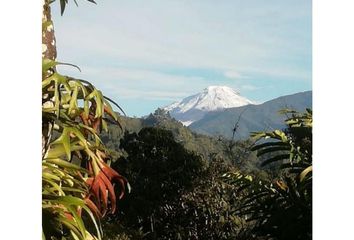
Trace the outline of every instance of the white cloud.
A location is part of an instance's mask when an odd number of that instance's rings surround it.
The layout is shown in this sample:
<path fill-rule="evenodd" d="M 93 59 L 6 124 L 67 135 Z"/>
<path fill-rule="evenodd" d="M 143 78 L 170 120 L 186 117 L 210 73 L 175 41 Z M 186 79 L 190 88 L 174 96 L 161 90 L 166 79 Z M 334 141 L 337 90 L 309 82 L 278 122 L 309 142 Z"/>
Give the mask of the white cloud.
<path fill-rule="evenodd" d="M 118 96 L 123 99 L 130 99 L 151 100 L 162 100 L 175 101 L 183 98 L 186 97 L 186 92 L 182 91 L 162 91 L 146 90 L 148 91 L 129 88 L 116 88 L 118 89 L 113 89 L 113 90 L 117 95 Z"/>
<path fill-rule="evenodd" d="M 260 87 L 257 87 L 253 85 L 243 85 L 242 84 L 241 89 L 244 90 L 252 91 L 260 89 Z"/>
<path fill-rule="evenodd" d="M 95 67 L 81 66 L 82 71 L 81 73 L 72 68 L 69 68 L 65 66 L 59 66 L 59 70 L 74 77 L 86 79 L 92 82 L 95 86 L 113 96 L 119 96 L 119 98 L 130 99 L 134 98 L 138 99 L 161 100 L 178 100 L 205 88 L 205 80 L 200 77 L 190 77 L 168 74 L 157 71 L 145 70 L 131 68 L 113 67 Z"/>
<path fill-rule="evenodd" d="M 259 89 L 259 88 L 252 85 L 242 85 L 241 88 L 242 90 L 246 90 L 251 91 Z"/>
<path fill-rule="evenodd" d="M 148 8 L 142 8 L 138 2 L 133 1 L 125 2 L 107 1 L 96 6 L 84 5 L 78 8 L 74 7 L 62 18 L 55 17 L 56 22 L 55 29 L 57 34 L 58 54 L 60 60 L 75 60 L 88 62 L 106 59 L 112 62 L 123 62 L 127 64 L 135 64 L 158 67 L 212 68 L 225 72 L 231 78 L 238 78 L 237 72 L 244 72 L 248 70 L 259 72 L 265 72 L 277 77 L 278 71 L 273 71 L 274 68 L 282 68 L 282 75 L 291 75 L 295 80 L 301 71 L 309 76 L 310 68 L 302 69 L 293 64 L 284 65 L 290 60 L 311 56 L 311 34 L 310 19 L 311 11 L 303 11 L 304 7 L 309 4 L 304 1 L 282 3 L 278 1 L 269 4 L 253 3 L 245 4 L 241 1 L 232 1 L 219 5 L 206 1 L 151 1 Z M 228 71 L 236 65 L 238 70 L 233 73 Z"/>
<path fill-rule="evenodd" d="M 224 76 L 228 78 L 234 79 L 238 79 L 241 78 L 241 74 L 238 72 L 233 70 L 229 70 L 229 71 L 224 72 Z"/>

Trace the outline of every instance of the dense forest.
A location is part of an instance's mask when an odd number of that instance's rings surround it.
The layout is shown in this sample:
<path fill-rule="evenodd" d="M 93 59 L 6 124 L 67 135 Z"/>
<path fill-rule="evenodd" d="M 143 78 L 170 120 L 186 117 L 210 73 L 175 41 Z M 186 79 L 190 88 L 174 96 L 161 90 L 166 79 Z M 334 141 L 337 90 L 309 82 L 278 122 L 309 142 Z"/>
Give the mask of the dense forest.
<path fill-rule="evenodd" d="M 311 239 L 311 233 L 311 158 L 311 128 L 312 114 L 310 110 L 302 114 L 287 110 L 292 116 L 286 120 L 288 128 L 267 133 L 254 133 L 252 138 L 246 141 L 233 141 L 195 134 L 160 110 L 144 119 L 124 119 L 123 124 L 130 130 L 120 135 L 121 129 L 110 125 L 110 132 L 103 134 L 102 138 L 117 158 L 113 162 L 112 166 L 128 178 L 132 188 L 132 193 L 124 199 L 119 213 L 106 220 L 105 225 L 107 239 Z M 275 141 L 261 141 L 266 138 L 271 138 Z"/>
<path fill-rule="evenodd" d="M 43 60 L 42 69 L 42 239 L 104 239 L 108 240 L 129 239 L 267 239 L 312 239 L 312 110 L 297 112 L 290 109 L 280 110 L 284 115 L 286 127 L 266 132 L 252 132 L 249 139 L 241 140 L 207 136 L 195 133 L 159 109 L 145 118 L 133 118 L 125 117 L 113 110 L 113 106 L 120 110 L 119 105 L 106 96 L 88 81 L 61 75 L 55 67 L 63 63 L 56 61 L 55 38 L 49 5 L 56 1 L 44 0 L 42 21 Z M 68 0 L 59 1 L 63 15 Z M 237 135 L 237 129 L 233 129 L 232 136 Z"/>

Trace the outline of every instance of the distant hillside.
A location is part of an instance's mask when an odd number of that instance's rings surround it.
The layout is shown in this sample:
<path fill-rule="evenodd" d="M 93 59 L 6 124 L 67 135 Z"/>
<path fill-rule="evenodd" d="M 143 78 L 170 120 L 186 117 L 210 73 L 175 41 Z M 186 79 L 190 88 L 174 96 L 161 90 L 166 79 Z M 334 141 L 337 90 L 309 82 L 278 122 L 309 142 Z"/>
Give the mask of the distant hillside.
<path fill-rule="evenodd" d="M 207 113 L 202 119 L 193 123 L 189 126 L 190 129 L 198 133 L 215 136 L 221 135 L 227 138 L 232 138 L 233 130 L 235 123 L 239 120 L 236 135 L 236 139 L 245 139 L 249 137 L 249 133 L 253 131 L 260 131 L 274 129 L 281 129 L 284 127 L 283 123 L 284 117 L 278 113 L 279 110 L 285 108 L 290 108 L 299 111 L 303 111 L 307 108 L 312 108 L 312 91 L 307 91 L 285 96 L 284 96 L 271 100 L 259 105 L 248 105 L 240 107 L 226 109 L 221 111 Z"/>
<path fill-rule="evenodd" d="M 129 133 L 138 132 L 144 127 L 155 127 L 170 130 L 173 134 L 177 142 L 180 142 L 187 149 L 196 153 L 201 156 L 205 161 L 209 162 L 217 158 L 221 158 L 232 163 L 241 168 L 247 168 L 248 170 L 255 169 L 257 165 L 255 153 L 249 152 L 250 141 L 237 141 L 232 143 L 232 147 L 230 148 L 231 142 L 227 139 L 199 134 L 192 131 L 180 122 L 170 117 L 169 113 L 159 108 L 155 113 L 151 114 L 145 118 L 133 118 L 120 116 L 120 122 L 124 130 Z M 118 126 L 109 124 L 109 133 L 102 132 L 101 136 L 102 140 L 111 151 L 113 157 L 113 161 L 123 154 L 119 149 L 120 140 L 123 136 L 123 132 Z"/>
<path fill-rule="evenodd" d="M 228 141 L 209 136 L 207 136 L 192 132 L 189 128 L 185 127 L 182 123 L 170 117 L 164 110 L 159 109 L 153 114 L 151 114 L 145 118 L 133 118 L 120 116 L 120 122 L 125 132 L 139 132 L 144 127 L 156 127 L 170 130 L 173 134 L 177 142 L 182 143 L 186 149 L 193 151 L 201 155 L 204 159 L 209 161 L 218 156 L 225 158 L 225 150 L 229 143 Z M 113 125 L 109 125 L 109 133 L 102 133 L 102 139 L 109 148 L 116 151 L 113 155 L 119 154 L 119 144 L 120 140 L 123 136 L 122 130 L 117 126 Z"/>

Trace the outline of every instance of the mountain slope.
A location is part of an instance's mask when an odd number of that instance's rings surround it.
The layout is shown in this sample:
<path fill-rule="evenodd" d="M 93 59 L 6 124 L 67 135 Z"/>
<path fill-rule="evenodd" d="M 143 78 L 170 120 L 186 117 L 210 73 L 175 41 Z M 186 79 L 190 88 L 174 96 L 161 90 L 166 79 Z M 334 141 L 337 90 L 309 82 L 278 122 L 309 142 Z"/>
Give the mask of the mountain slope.
<path fill-rule="evenodd" d="M 241 167 L 248 167 L 253 169 L 256 165 L 255 160 L 255 156 L 253 153 L 244 150 L 251 143 L 247 141 L 241 141 L 236 144 L 230 152 L 229 141 L 211 136 L 202 135 L 194 132 L 180 122 L 172 118 L 165 112 L 158 110 L 144 118 L 133 118 L 121 116 L 119 120 L 125 132 L 130 133 L 138 133 L 143 127 L 154 127 L 169 130 L 173 133 L 175 140 L 183 145 L 187 149 L 194 152 L 202 157 L 206 161 L 211 161 L 217 158 L 221 158 L 231 162 L 237 158 L 238 164 L 241 158 L 245 160 L 246 165 Z M 108 125 L 109 132 L 101 132 L 101 138 L 108 148 L 113 157 L 114 160 L 118 159 L 122 154 L 120 147 L 120 141 L 124 135 L 121 129 L 117 125 L 109 124 Z M 235 154 L 239 158 L 233 157 Z"/>
<path fill-rule="evenodd" d="M 307 91 L 290 95 L 284 96 L 271 100 L 259 105 L 248 105 L 240 107 L 226 109 L 222 111 L 206 113 L 200 120 L 196 121 L 189 126 L 189 128 L 198 133 L 210 135 L 221 135 L 227 138 L 231 138 L 233 133 L 232 131 L 237 121 L 240 117 L 236 134 L 236 139 L 244 139 L 249 137 L 249 133 L 253 131 L 260 131 L 272 129 L 280 129 L 284 127 L 283 123 L 284 117 L 278 114 L 278 111 L 283 108 L 290 108 L 299 111 L 303 111 L 307 108 L 312 108 L 312 91 Z"/>
<path fill-rule="evenodd" d="M 224 86 L 209 86 L 199 93 L 185 98 L 179 102 L 176 102 L 170 105 L 163 108 L 165 110 L 169 112 L 171 116 L 180 121 L 185 125 L 189 125 L 194 122 L 203 118 L 206 113 L 213 111 L 218 111 L 229 108 L 238 107 L 250 104 L 252 104 L 252 102 L 246 98 L 242 97 L 238 92 L 231 88 Z"/>

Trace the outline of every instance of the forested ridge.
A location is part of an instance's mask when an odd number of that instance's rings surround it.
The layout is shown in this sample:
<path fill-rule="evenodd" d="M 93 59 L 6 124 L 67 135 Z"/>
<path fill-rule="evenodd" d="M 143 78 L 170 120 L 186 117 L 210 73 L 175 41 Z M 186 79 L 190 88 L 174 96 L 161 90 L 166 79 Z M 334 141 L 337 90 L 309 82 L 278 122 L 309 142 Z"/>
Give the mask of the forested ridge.
<path fill-rule="evenodd" d="M 180 143 L 188 150 L 194 152 L 202 157 L 204 161 L 208 162 L 216 158 L 222 158 L 232 163 L 237 158 L 238 164 L 242 166 L 241 162 L 247 164 L 256 164 L 254 160 L 256 154 L 251 152 L 250 149 L 252 142 L 251 140 L 240 140 L 234 141 L 224 138 L 221 136 L 214 137 L 196 133 L 192 131 L 181 123 L 171 117 L 168 113 L 161 109 L 157 109 L 156 111 L 143 118 L 135 118 L 120 116 L 120 122 L 123 128 L 122 130 L 119 126 L 109 124 L 108 127 L 109 131 L 102 133 L 101 137 L 104 142 L 113 152 L 113 154 L 120 155 L 120 142 L 124 135 L 124 134 L 137 133 L 142 129 L 148 127 L 154 127 L 171 131 L 176 142 Z M 231 128 L 229 132 L 233 132 Z M 236 130 L 235 135 L 238 134 Z"/>

